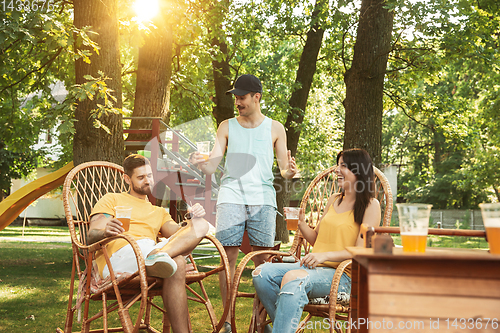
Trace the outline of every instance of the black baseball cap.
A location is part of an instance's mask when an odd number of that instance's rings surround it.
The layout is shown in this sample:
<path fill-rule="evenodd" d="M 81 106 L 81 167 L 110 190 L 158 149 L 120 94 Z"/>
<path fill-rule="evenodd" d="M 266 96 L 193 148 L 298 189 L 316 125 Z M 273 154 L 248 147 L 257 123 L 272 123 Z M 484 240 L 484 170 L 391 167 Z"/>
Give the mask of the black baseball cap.
<path fill-rule="evenodd" d="M 237 78 L 234 84 L 234 88 L 231 90 L 229 90 L 225 93 L 231 93 L 238 96 L 243 96 L 251 92 L 255 92 L 262 93 L 262 85 L 260 81 L 256 76 L 249 74 L 243 74 Z"/>

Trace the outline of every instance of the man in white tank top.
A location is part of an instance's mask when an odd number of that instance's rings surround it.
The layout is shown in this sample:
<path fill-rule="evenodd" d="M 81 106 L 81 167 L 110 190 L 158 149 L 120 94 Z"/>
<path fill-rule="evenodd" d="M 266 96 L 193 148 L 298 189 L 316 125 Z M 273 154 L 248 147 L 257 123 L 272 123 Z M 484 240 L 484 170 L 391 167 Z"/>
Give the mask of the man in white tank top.
<path fill-rule="evenodd" d="M 267 249 L 274 246 L 276 219 L 276 195 L 273 185 L 274 176 L 272 170 L 275 153 L 282 178 L 291 179 L 297 172 L 296 163 L 286 145 L 286 134 L 284 126 L 279 122 L 271 119 L 262 114 L 260 106 L 262 87 L 260 80 L 254 75 L 244 74 L 235 81 L 233 89 L 227 92 L 235 95 L 235 105 L 239 113 L 237 117 L 223 121 L 218 128 L 215 145 L 207 162 L 198 152 L 192 155 L 191 162 L 198 165 L 201 171 L 208 175 L 213 174 L 227 150 L 226 162 L 217 204 L 216 229 L 216 237 L 224 247 L 227 254 L 230 268 L 230 276 L 233 278 L 239 249 L 245 229 L 247 231 L 253 251 Z M 219 274 L 222 297 L 225 301 L 226 282 L 224 274 Z M 265 262 L 268 256 L 259 256 L 254 258 L 255 267 Z M 227 321 L 220 332 L 225 333 L 231 332 L 231 327 Z"/>

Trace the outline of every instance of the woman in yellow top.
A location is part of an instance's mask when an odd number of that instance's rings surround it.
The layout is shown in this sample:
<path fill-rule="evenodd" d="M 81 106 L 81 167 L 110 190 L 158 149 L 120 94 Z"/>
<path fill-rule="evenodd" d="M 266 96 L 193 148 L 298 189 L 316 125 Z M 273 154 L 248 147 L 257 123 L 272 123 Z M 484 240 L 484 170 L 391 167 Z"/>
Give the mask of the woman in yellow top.
<path fill-rule="evenodd" d="M 310 299 L 324 296 L 329 294 L 332 280 L 336 268 L 341 261 L 352 258 L 350 254 L 345 248 L 349 246 L 364 246 L 359 232 L 361 223 L 371 226 L 379 225 L 381 214 L 379 201 L 374 197 L 374 176 L 371 158 L 365 150 L 359 149 L 350 149 L 340 152 L 337 156 L 337 178 L 341 191 L 331 196 L 328 201 L 320 221 L 315 229 L 311 229 L 305 222 L 305 214 L 302 209 L 299 215 L 299 229 L 304 237 L 313 247 L 311 252 L 296 263 L 265 263 L 256 268 L 252 274 L 255 288 L 258 296 L 273 322 L 273 332 L 278 333 L 295 332 L 299 324 L 303 309 Z M 350 272 L 345 272 L 340 279 L 339 291 L 350 293 L 351 281 Z M 266 327 L 266 332 L 270 331 L 270 327 Z"/>

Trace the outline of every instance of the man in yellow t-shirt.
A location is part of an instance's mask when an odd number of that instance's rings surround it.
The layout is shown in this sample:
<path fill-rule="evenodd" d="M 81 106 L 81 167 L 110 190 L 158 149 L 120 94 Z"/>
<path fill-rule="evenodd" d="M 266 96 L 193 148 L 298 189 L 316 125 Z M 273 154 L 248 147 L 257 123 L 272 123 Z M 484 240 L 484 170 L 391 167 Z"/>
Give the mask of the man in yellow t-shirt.
<path fill-rule="evenodd" d="M 196 204 L 189 209 L 192 217 L 185 227 L 180 227 L 163 208 L 152 205 L 147 198 L 151 191 L 154 183 L 150 163 L 146 158 L 140 155 L 130 155 L 124 161 L 124 180 L 131 187 L 128 193 L 109 193 L 102 197 L 92 210 L 91 215 L 88 239 L 89 244 L 123 233 L 133 237 L 136 241 L 145 257 L 146 275 L 164 279 L 162 296 L 164 305 L 174 332 L 188 332 L 188 316 L 187 297 L 185 289 L 185 282 L 186 262 L 184 256 L 190 253 L 207 233 L 209 228 L 208 222 L 204 219 L 205 211 L 201 205 Z M 136 257 L 129 243 L 123 239 L 118 239 L 109 243 L 106 248 L 110 256 L 110 262 L 115 272 L 126 273 L 132 273 L 138 270 Z M 114 206 L 129 206 L 133 208 L 128 232 L 124 230 L 120 221 L 115 219 Z M 96 260 L 101 276 L 106 277 L 110 274 L 102 254 L 96 254 Z M 155 243 L 159 232 L 169 239 L 159 243 Z"/>

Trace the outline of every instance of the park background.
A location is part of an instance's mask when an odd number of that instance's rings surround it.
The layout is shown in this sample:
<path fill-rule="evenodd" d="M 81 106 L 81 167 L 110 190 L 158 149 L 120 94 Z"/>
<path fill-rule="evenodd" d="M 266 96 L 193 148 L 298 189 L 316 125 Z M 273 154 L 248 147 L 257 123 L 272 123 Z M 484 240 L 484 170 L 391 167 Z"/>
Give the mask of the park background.
<path fill-rule="evenodd" d="M 397 173 L 397 202 L 429 202 L 437 213 L 459 210 L 463 216 L 445 227 L 469 228 L 472 221 L 480 221 L 477 211 L 479 202 L 499 201 L 500 139 L 500 3 L 496 0 L 317 0 L 313 1 L 281 0 L 252 1 L 178 0 L 139 1 L 125 0 L 5 0 L 0 2 L 0 199 L 10 195 L 12 179 L 36 179 L 35 169 L 58 169 L 72 160 L 76 164 L 94 160 L 122 161 L 127 140 L 137 140 L 137 136 L 123 135 L 123 128 L 148 128 L 152 124 L 144 120 L 124 121 L 123 117 L 159 117 L 172 128 L 181 128 L 195 141 L 199 138 L 212 139 L 218 124 L 236 115 L 232 96 L 224 94 L 240 74 L 251 73 L 259 77 L 264 87 L 262 110 L 264 114 L 283 123 L 287 131 L 287 145 L 297 160 L 302 180 L 306 182 L 323 169 L 334 164 L 337 151 L 358 146 L 367 149 L 379 168 L 393 167 Z M 289 192 L 278 191 L 278 203 L 280 208 L 300 198 Z M 289 236 L 282 219 L 278 217 L 279 239 L 285 242 Z M 285 181 L 278 176 L 275 181 L 277 186 L 285 187 Z M 60 196 L 60 189 L 47 194 L 51 198 Z"/>

